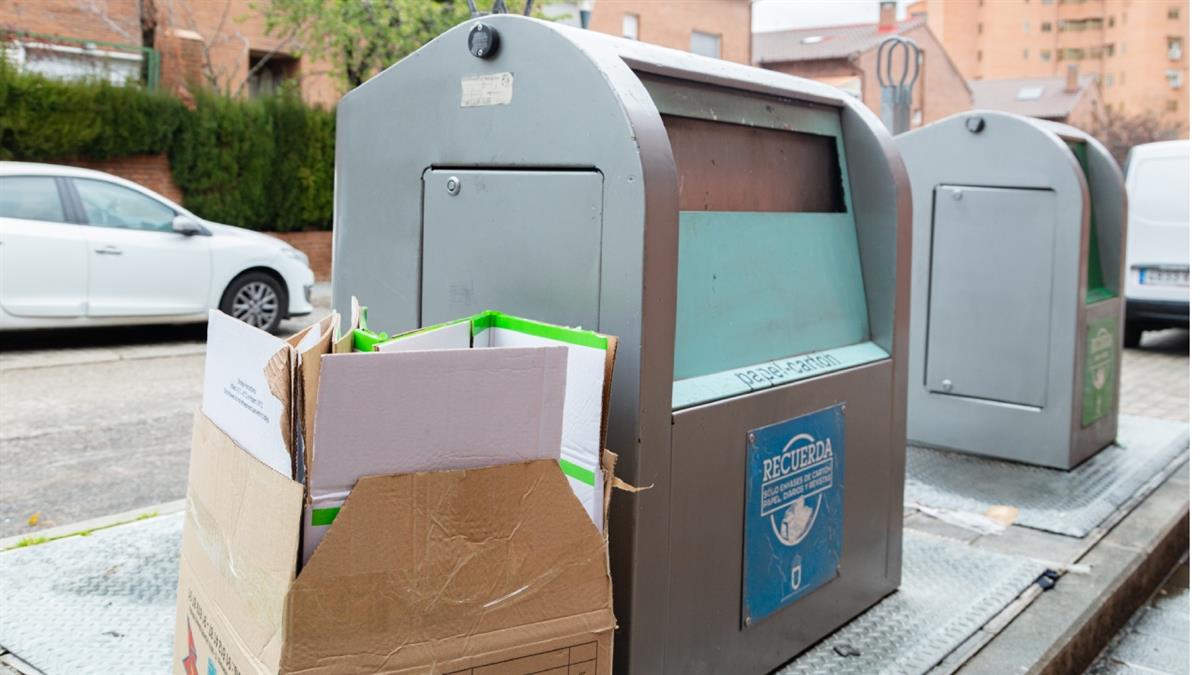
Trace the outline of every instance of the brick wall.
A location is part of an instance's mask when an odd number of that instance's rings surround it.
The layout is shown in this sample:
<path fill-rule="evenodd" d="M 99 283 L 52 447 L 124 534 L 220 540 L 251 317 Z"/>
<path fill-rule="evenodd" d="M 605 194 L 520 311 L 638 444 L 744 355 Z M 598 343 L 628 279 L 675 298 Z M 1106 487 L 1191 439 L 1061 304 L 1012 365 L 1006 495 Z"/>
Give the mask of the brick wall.
<path fill-rule="evenodd" d="M 0 0 L 0 27 L 35 33 L 56 35 L 89 40 L 138 45 L 142 43 L 138 4 L 138 0 L 106 0 L 102 2 L 82 2 L 78 0 Z"/>
<path fill-rule="evenodd" d="M 302 251 L 308 256 L 310 264 L 315 276 L 318 281 L 329 281 L 331 273 L 332 243 L 332 231 L 304 231 L 303 232 L 269 233 Z"/>
<path fill-rule="evenodd" d="M 166 154 L 153 154 L 151 155 L 133 155 L 104 160 L 77 159 L 65 161 L 60 163 L 106 172 L 137 183 L 156 192 L 177 203 L 182 203 L 182 192 L 173 180 Z"/>
<path fill-rule="evenodd" d="M 686 2 L 655 0 L 597 0 L 588 28 L 595 31 L 621 36 L 624 14 L 637 15 L 639 27 L 638 40 L 690 52 L 692 30 L 721 36 L 721 59 L 748 64 L 750 60 L 751 18 L 751 4 L 749 0 L 690 0 Z"/>

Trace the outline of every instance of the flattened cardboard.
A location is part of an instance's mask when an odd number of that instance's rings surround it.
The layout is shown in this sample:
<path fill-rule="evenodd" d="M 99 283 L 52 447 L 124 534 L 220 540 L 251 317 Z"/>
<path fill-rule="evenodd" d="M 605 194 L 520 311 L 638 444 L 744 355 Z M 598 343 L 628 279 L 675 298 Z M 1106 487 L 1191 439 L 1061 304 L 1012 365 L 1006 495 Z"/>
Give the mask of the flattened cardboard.
<path fill-rule="evenodd" d="M 603 474 L 601 466 L 601 451 L 606 430 L 608 397 L 611 385 L 611 371 L 617 343 L 617 338 L 586 330 L 562 327 L 486 310 L 474 316 L 405 333 L 373 347 L 381 352 L 446 349 L 564 346 L 568 349 L 567 383 L 563 411 L 563 436 L 559 462 L 574 492 L 598 529 L 603 528 Z"/>
<path fill-rule="evenodd" d="M 297 351 L 297 366 L 295 390 L 297 400 L 297 447 L 303 447 L 303 453 L 296 453 L 293 476 L 301 483 L 305 483 L 307 468 L 312 462 L 313 432 L 316 408 L 321 356 L 332 353 L 334 328 L 339 322 L 339 315 L 335 312 L 307 329 L 298 333 L 286 341 Z"/>
<path fill-rule="evenodd" d="M 324 514 L 338 508 L 360 476 L 472 468 L 537 459 L 557 459 L 562 435 L 562 414 L 568 350 L 564 347 L 474 350 L 453 350 L 329 355 L 322 358 L 312 456 L 308 476 L 310 507 L 304 516 L 303 559 L 306 564 L 332 519 Z"/>
<path fill-rule="evenodd" d="M 173 664 L 175 673 L 209 672 L 209 662 L 217 665 L 217 672 L 267 673 L 276 671 L 283 643 L 283 614 L 287 595 L 295 575 L 299 535 L 297 525 L 303 506 L 303 486 L 278 473 L 242 449 L 200 412 L 195 415 L 188 479 L 186 515 L 183 528 Z M 189 663 L 198 670 L 188 672 Z"/>
<path fill-rule="evenodd" d="M 384 673 L 451 672 L 576 646 L 581 660 L 594 643 L 599 663 L 595 673 L 611 669 L 611 642 L 614 626 L 606 540 L 577 505 L 556 460 L 539 460 L 480 469 L 366 477 L 358 481 L 322 544 L 294 582 L 287 601 L 282 672 L 325 673 L 365 672 Z"/>
<path fill-rule="evenodd" d="M 294 352 L 287 342 L 213 309 L 209 315 L 202 406 L 205 415 L 242 447 L 284 476 L 292 477 L 294 441 L 292 395 L 294 365 Z"/>

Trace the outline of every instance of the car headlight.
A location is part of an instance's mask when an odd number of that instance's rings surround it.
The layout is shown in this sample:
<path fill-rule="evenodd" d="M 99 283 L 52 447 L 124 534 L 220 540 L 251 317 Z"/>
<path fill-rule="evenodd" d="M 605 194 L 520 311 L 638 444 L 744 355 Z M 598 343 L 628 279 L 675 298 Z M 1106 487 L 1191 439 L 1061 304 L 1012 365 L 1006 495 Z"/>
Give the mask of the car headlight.
<path fill-rule="evenodd" d="M 301 263 L 306 267 L 309 267 L 309 260 L 306 254 L 293 247 L 287 246 L 280 249 L 281 253 Z"/>

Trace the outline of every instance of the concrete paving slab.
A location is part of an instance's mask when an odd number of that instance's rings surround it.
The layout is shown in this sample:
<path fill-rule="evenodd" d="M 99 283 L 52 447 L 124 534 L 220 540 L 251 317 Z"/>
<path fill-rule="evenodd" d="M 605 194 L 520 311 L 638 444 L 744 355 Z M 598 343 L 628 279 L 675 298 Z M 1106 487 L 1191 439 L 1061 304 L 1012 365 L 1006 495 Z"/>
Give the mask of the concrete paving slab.
<path fill-rule="evenodd" d="M 0 622 L 0 644 L 36 668 L 48 674 L 125 673 L 166 673 L 171 671 L 171 637 L 173 630 L 180 530 L 183 514 L 177 513 L 75 537 L 0 553 Z"/>
<path fill-rule="evenodd" d="M 1139 492 L 1150 489 L 1169 476 L 1168 470 L 1185 461 L 1188 444 L 1188 425 L 1171 421 L 1122 415 L 1119 422 L 1118 441 L 1069 472 L 920 447 L 909 447 L 907 467 L 905 503 L 982 514 L 995 504 L 1018 508 L 1017 525 L 1083 538 Z"/>
<path fill-rule="evenodd" d="M 1035 672 L 1079 672 L 1086 668 L 1187 549 L 1188 495 L 1165 484 L 1151 494 L 1116 525 L 1108 536 L 1098 540 L 1077 562 L 1088 567 L 1088 574 L 1074 573 L 1063 576 L 1051 590 L 1039 594 L 1030 605 L 958 671 L 966 675 L 999 675 Z M 1186 476 L 1177 472 L 1166 483 L 1186 482 Z M 1138 532 L 1144 538 L 1133 546 L 1131 532 Z"/>

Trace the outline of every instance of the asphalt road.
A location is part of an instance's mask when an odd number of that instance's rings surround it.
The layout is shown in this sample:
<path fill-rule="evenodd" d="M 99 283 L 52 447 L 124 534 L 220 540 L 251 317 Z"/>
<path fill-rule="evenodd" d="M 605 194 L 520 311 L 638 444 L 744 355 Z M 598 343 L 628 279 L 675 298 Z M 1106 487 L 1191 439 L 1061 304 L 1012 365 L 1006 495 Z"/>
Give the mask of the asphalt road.
<path fill-rule="evenodd" d="M 200 405 L 204 355 L 205 325 L 43 331 L 0 334 L 0 539 L 109 514 L 149 507 L 184 497 L 193 415 Z M 315 290 L 316 314 L 283 323 L 278 334 L 286 336 L 328 313 L 328 284 Z M 28 522 L 36 514 L 36 526 Z"/>
<path fill-rule="evenodd" d="M 184 497 L 192 420 L 201 398 L 205 326 L 157 327 L 0 334 L 0 538 L 31 534 L 41 529 L 143 508 Z M 1122 412 L 1187 420 L 1188 395 L 1188 335 L 1183 330 L 1147 334 L 1141 350 L 1125 353 L 1122 383 Z M 282 336 L 294 332 L 328 312 L 328 285 L 314 293 L 319 313 L 281 326 Z M 31 526 L 28 519 L 37 513 L 39 522 Z"/>

